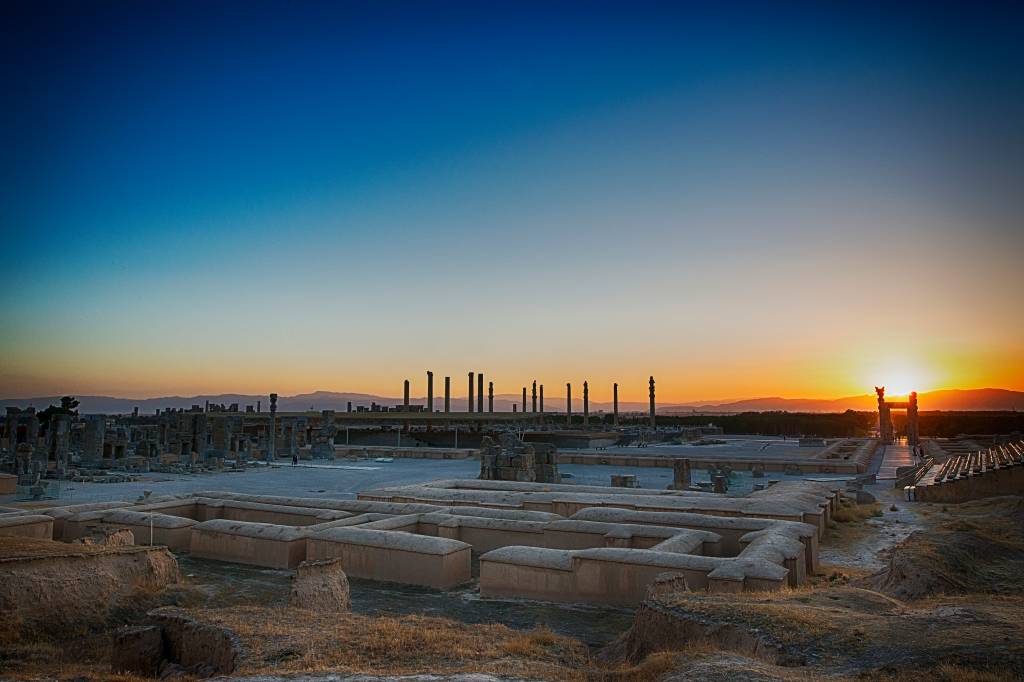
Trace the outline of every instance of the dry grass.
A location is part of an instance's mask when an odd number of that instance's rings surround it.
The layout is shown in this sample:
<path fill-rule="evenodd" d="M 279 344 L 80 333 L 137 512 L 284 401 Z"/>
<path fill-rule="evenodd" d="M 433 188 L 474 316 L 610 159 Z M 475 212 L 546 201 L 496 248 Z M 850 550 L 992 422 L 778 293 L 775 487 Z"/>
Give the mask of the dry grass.
<path fill-rule="evenodd" d="M 0 536 L 0 561 L 9 560 L 79 556 L 115 553 L 127 553 L 151 551 L 151 547 L 134 545 L 122 546 L 89 545 L 85 544 L 64 542 L 45 539 L 14 536 Z"/>
<path fill-rule="evenodd" d="M 499 624 L 468 625 L 457 621 L 425 616 L 372 617 L 356 614 L 323 614 L 285 607 L 277 608 L 244 607 L 227 609 L 191 611 L 200 619 L 230 628 L 241 637 L 246 653 L 239 672 L 243 674 L 331 671 L 352 673 L 403 674 L 474 671 L 562 680 L 583 679 L 583 669 L 589 665 L 589 651 L 582 643 L 544 629 L 521 633 Z"/>
<path fill-rule="evenodd" d="M 872 517 L 878 517 L 883 515 L 880 504 L 876 503 L 866 504 L 856 504 L 842 503 L 832 516 L 832 520 L 841 523 L 847 523 L 860 522 Z"/>
<path fill-rule="evenodd" d="M 0 560 L 7 559 L 45 557 L 91 554 L 97 553 L 103 550 L 103 546 L 96 546 L 67 543 L 46 539 L 11 536 L 0 536 Z"/>

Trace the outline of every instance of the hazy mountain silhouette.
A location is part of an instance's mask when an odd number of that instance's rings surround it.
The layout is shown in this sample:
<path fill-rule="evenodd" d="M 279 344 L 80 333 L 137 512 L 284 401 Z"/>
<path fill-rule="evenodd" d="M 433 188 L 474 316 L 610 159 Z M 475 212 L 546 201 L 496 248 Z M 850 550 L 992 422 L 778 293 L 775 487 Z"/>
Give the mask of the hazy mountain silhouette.
<path fill-rule="evenodd" d="M 717 403 L 697 401 L 687 404 L 659 403 L 658 408 L 661 414 L 714 413 L 728 413 L 750 411 L 835 412 L 849 410 L 875 410 L 876 398 L 871 394 L 835 399 L 808 399 L 772 397 L 746 399 Z M 261 401 L 263 410 L 269 410 L 269 398 L 265 396 L 238 394 L 217 394 L 186 397 L 178 396 L 138 399 L 97 396 L 75 396 L 81 401 L 79 413 L 130 413 L 135 406 L 144 414 L 152 414 L 156 409 L 189 408 L 193 405 L 238 403 L 241 409 Z M 950 389 L 921 393 L 918 398 L 922 411 L 936 410 L 1024 410 L 1024 392 L 991 388 L 977 389 Z M 350 400 L 354 406 L 376 403 L 386 405 L 401 405 L 402 398 L 360 393 L 318 391 L 310 393 L 279 397 L 280 411 L 294 411 L 331 409 L 344 412 Z M 0 407 L 34 407 L 41 409 L 60 402 L 60 395 L 28 398 L 0 399 Z M 511 411 L 513 405 L 521 405 L 521 394 L 495 394 L 494 409 L 498 411 Z M 552 395 L 545 394 L 545 410 L 549 412 L 565 411 L 565 395 Z M 620 412 L 644 412 L 649 408 L 646 402 L 620 401 Z M 613 406 L 610 402 L 590 401 L 590 413 L 610 412 Z M 466 411 L 466 397 L 451 399 L 451 410 Z M 582 410 L 582 396 L 574 389 L 573 410 L 579 414 Z M 443 384 L 440 393 L 434 395 L 437 410 L 443 408 Z M 414 396 L 409 399 L 412 404 L 425 404 L 425 396 Z M 527 410 L 532 409 L 532 400 L 528 393 Z"/>

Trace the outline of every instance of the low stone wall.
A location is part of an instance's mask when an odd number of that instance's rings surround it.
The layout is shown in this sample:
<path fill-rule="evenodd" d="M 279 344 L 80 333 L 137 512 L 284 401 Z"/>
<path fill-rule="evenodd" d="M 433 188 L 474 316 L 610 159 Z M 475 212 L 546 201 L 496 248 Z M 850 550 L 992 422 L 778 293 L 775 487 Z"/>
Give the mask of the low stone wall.
<path fill-rule="evenodd" d="M 43 515 L 18 515 L 6 517 L 0 517 L 0 536 L 13 536 L 46 539 L 52 539 L 53 531 L 53 518 Z"/>
<path fill-rule="evenodd" d="M 73 540 L 91 533 L 93 529 L 101 525 L 115 525 L 132 531 L 138 544 L 143 545 L 164 545 L 175 551 L 187 551 L 191 543 L 191 527 L 197 524 L 193 519 L 151 512 L 141 512 L 128 509 L 115 509 L 103 511 L 84 512 L 65 519 L 63 540 Z"/>
<path fill-rule="evenodd" d="M 560 550 L 518 547 L 507 547 L 484 554 L 480 560 L 480 592 L 484 597 L 512 597 L 564 602 L 583 602 L 635 606 L 644 600 L 648 587 L 658 575 L 670 571 L 683 575 L 691 589 L 705 589 L 712 592 L 725 591 L 780 589 L 786 582 L 786 569 L 767 562 L 750 567 L 743 573 L 732 571 L 715 574 L 728 560 L 717 558 L 648 550 L 609 548 L 578 550 Z"/>
<path fill-rule="evenodd" d="M 438 448 L 434 447 L 412 448 L 381 446 L 336 445 L 334 451 L 336 458 L 369 456 L 374 458 L 381 457 L 435 459 L 464 459 L 479 458 L 480 454 L 479 449 L 459 448 Z"/>
<path fill-rule="evenodd" d="M 721 556 L 737 556 L 749 543 L 743 540 L 749 533 L 769 529 L 801 542 L 804 546 L 805 565 L 804 570 L 805 575 L 815 575 L 818 570 L 818 553 L 819 541 L 817 528 L 809 524 L 794 522 L 742 517 L 724 517 L 690 513 L 668 512 L 648 512 L 611 508 L 593 508 L 581 510 L 572 519 L 620 523 L 638 524 L 685 528 L 697 528 L 713 532 L 720 536 Z"/>
<path fill-rule="evenodd" d="M 768 490 L 756 492 L 744 498 L 732 498 L 704 492 L 625 489 L 549 484 L 534 484 L 499 481 L 452 480 L 409 486 L 371 490 L 359 494 L 360 499 L 396 503 L 431 503 L 447 506 L 467 505 L 548 512 L 569 517 L 584 509 L 599 507 L 612 507 L 645 511 L 668 511 L 697 513 L 721 516 L 744 516 L 809 523 L 817 528 L 819 536 L 823 535 L 838 498 L 838 491 L 833 484 L 804 481 L 777 484 Z"/>
<path fill-rule="evenodd" d="M 833 460 L 812 458 L 802 459 L 786 459 L 717 457 L 713 456 L 699 457 L 687 453 L 686 458 L 690 460 L 692 469 L 703 469 L 716 468 L 724 462 L 734 470 L 743 471 L 759 468 L 766 472 L 774 472 L 783 473 L 789 471 L 804 474 L 826 473 L 831 474 L 857 474 L 866 471 L 867 463 L 859 460 Z M 603 465 L 626 467 L 655 467 L 671 468 L 677 456 L 636 456 L 613 454 L 578 454 L 559 452 L 557 456 L 558 464 Z"/>
<path fill-rule="evenodd" d="M 339 558 L 347 576 L 383 581 L 426 586 L 441 589 L 450 589 L 471 580 L 471 546 L 454 540 L 378 530 L 355 528 L 330 528 L 316 533 L 307 539 L 307 556 L 309 560 Z"/>
<path fill-rule="evenodd" d="M 17 476 L 4 473 L 0 473 L 0 496 L 6 496 L 15 495 L 17 491 Z"/>
<path fill-rule="evenodd" d="M 194 557 L 273 568 L 294 568 L 306 559 L 306 531 L 286 526 L 218 519 L 197 524 L 191 527 L 189 551 Z"/>

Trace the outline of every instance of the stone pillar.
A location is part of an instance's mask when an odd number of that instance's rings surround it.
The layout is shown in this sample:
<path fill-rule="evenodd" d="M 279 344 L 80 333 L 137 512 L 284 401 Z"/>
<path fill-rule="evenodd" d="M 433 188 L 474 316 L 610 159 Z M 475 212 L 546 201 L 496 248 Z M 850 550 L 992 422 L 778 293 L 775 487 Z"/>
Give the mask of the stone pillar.
<path fill-rule="evenodd" d="M 649 380 L 650 415 L 650 424 L 652 428 L 656 428 L 656 418 L 655 395 L 655 381 L 652 375 Z"/>
<path fill-rule="evenodd" d="M 567 414 L 567 425 L 571 427 L 572 419 L 572 410 L 571 387 L 571 383 L 566 383 L 567 393 L 566 395 L 567 399 L 566 410 Z"/>
<path fill-rule="evenodd" d="M 619 423 L 618 414 L 618 384 L 613 382 L 613 426 L 617 427 Z"/>
<path fill-rule="evenodd" d="M 908 407 L 906 412 L 907 418 L 907 437 L 909 447 L 916 447 L 919 443 L 918 409 L 917 398 L 917 392 L 911 392 L 909 396 Z"/>
<path fill-rule="evenodd" d="M 433 371 L 427 371 L 427 401 L 426 412 L 434 412 L 433 385 Z"/>
<path fill-rule="evenodd" d="M 584 380 L 583 387 L 583 425 L 585 429 L 589 427 L 589 393 L 588 382 Z"/>
<path fill-rule="evenodd" d="M 87 415 L 85 418 L 85 430 L 83 436 L 83 460 L 91 462 L 101 461 L 103 453 L 105 436 L 105 417 L 102 415 Z"/>
<path fill-rule="evenodd" d="M 890 409 L 884 398 L 885 386 L 875 388 L 877 396 L 878 410 L 878 427 L 880 440 L 884 443 L 888 443 L 892 441 L 892 424 L 891 420 Z"/>
<path fill-rule="evenodd" d="M 278 393 L 270 393 L 270 411 L 269 434 L 267 446 L 267 461 L 270 462 L 276 461 L 276 447 L 277 421 L 276 417 Z"/>
<path fill-rule="evenodd" d="M 34 408 L 28 408 L 27 412 L 29 416 L 27 427 L 26 441 L 34 450 L 38 445 L 40 423 Z"/>
<path fill-rule="evenodd" d="M 347 401 L 347 405 L 346 412 L 351 413 L 352 411 L 352 401 Z"/>
<path fill-rule="evenodd" d="M 484 374 L 480 372 L 477 376 L 478 381 L 478 385 L 477 396 L 478 402 L 477 411 L 482 414 L 484 410 Z"/>
<path fill-rule="evenodd" d="M 444 412 L 446 413 L 450 412 L 450 376 L 446 376 L 444 380 Z"/>
<path fill-rule="evenodd" d="M 536 414 L 538 406 L 537 400 L 538 398 L 537 391 L 537 383 L 535 379 L 532 383 L 531 398 L 532 396 L 532 412 Z"/>
<path fill-rule="evenodd" d="M 488 413 L 493 413 L 493 398 L 494 400 L 493 391 L 493 382 L 488 382 Z"/>
<path fill-rule="evenodd" d="M 259 413 L 261 412 L 261 400 L 258 400 L 257 403 L 256 412 Z"/>
<path fill-rule="evenodd" d="M 54 461 L 56 468 L 62 472 L 67 470 L 69 462 L 69 443 L 70 439 L 71 415 L 63 414 L 52 415 L 47 433 L 48 451 L 48 459 Z"/>
<path fill-rule="evenodd" d="M 468 412 L 472 413 L 474 410 L 474 373 L 469 371 L 468 376 Z"/>
<path fill-rule="evenodd" d="M 403 393 L 403 406 L 407 412 L 409 407 L 410 401 L 410 384 L 409 380 L 404 380 Z"/>
<path fill-rule="evenodd" d="M 18 415 L 21 409 L 14 407 L 7 407 L 5 432 L 8 439 L 8 449 L 13 457 L 17 443 Z"/>
<path fill-rule="evenodd" d="M 522 389 L 522 411 L 525 415 L 527 406 L 527 390 L 525 386 Z"/>
<path fill-rule="evenodd" d="M 689 459 L 681 458 L 673 459 L 673 490 L 687 490 L 691 485 L 691 468 Z"/>
<path fill-rule="evenodd" d="M 544 412 L 544 388 L 542 383 L 539 387 L 539 409 L 541 414 L 545 413 Z"/>

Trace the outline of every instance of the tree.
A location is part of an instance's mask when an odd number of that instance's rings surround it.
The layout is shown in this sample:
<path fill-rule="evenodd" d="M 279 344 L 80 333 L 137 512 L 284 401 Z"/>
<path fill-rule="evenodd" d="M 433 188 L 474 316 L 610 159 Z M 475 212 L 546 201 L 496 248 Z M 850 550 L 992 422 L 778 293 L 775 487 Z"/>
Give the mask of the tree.
<path fill-rule="evenodd" d="M 77 408 L 80 402 L 72 396 L 65 396 L 61 398 L 60 406 L 51 405 L 37 414 L 40 424 L 41 429 L 46 429 L 52 416 L 59 414 L 65 414 L 75 416 L 78 414 Z"/>

